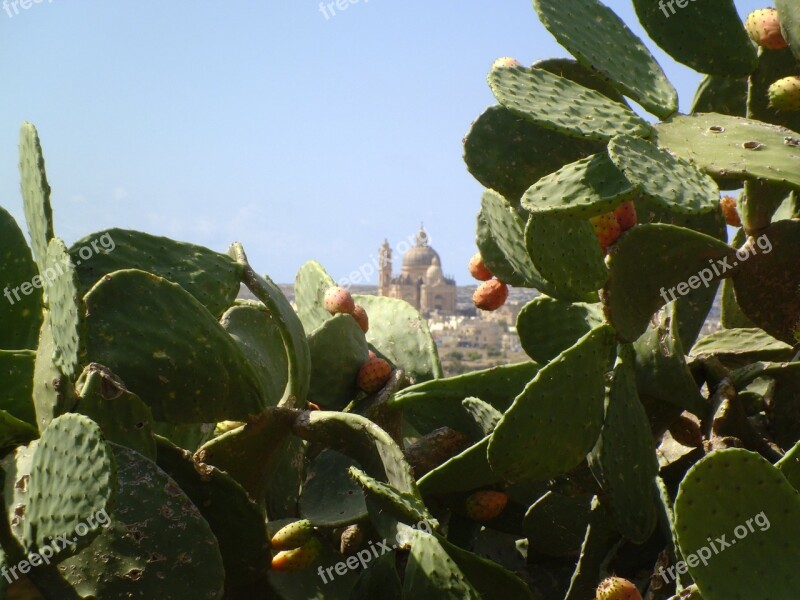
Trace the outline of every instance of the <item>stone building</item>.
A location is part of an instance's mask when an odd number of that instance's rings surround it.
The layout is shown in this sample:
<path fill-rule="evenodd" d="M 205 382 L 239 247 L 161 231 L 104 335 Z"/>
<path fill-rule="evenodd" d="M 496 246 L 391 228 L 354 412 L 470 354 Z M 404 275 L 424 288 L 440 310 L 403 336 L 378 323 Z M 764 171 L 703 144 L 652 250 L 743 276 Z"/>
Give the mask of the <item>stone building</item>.
<path fill-rule="evenodd" d="M 403 299 L 408 302 L 423 314 L 428 315 L 434 312 L 445 315 L 456 314 L 456 285 L 454 279 L 444 276 L 439 255 L 429 244 L 427 233 L 422 226 L 416 236 L 415 244 L 403 255 L 401 273 L 394 278 L 392 271 L 392 249 L 386 239 L 379 250 L 379 295 Z"/>

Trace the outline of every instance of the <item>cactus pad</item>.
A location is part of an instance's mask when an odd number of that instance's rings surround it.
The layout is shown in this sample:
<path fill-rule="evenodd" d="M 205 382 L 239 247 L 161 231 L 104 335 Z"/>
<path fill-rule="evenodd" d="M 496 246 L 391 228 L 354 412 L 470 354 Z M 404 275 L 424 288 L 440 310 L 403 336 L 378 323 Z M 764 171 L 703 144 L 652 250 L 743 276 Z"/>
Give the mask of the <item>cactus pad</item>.
<path fill-rule="evenodd" d="M 788 42 L 796 58 L 800 61 L 800 8 L 796 3 L 791 0 L 776 0 L 775 4 L 777 8 L 782 31 Z"/>
<path fill-rule="evenodd" d="M 578 465 L 594 445 L 601 431 L 603 419 L 604 378 L 614 346 L 613 330 L 605 325 L 594 329 L 543 368 L 519 396 L 505 414 L 492 435 L 488 449 L 489 462 L 494 471 L 511 481 L 526 479 L 547 479 L 566 472 Z M 575 373 L 578 369 L 583 375 L 579 378 L 569 377 L 566 373 Z M 563 410 L 566 404 L 570 410 Z"/>
<path fill-rule="evenodd" d="M 745 117 L 747 112 L 748 82 L 747 78 L 731 78 L 708 75 L 701 82 L 696 91 L 689 113 L 707 113 L 711 112 L 740 117 Z"/>
<path fill-rule="evenodd" d="M 756 68 L 756 54 L 732 0 L 710 0 L 703 2 L 691 2 L 675 7 L 667 2 L 660 3 L 647 0 L 634 0 L 633 4 L 640 22 L 652 39 L 676 60 L 700 72 L 729 77 L 743 77 L 748 75 Z"/>
<path fill-rule="evenodd" d="M 412 526 L 424 521 L 432 528 L 438 528 L 438 522 L 430 513 L 420 498 L 411 494 L 400 492 L 390 485 L 372 478 L 355 466 L 351 466 L 348 471 L 350 476 L 365 493 L 367 498 L 402 522 Z"/>
<path fill-rule="evenodd" d="M 518 315 L 516 325 L 522 347 L 531 358 L 541 363 L 547 363 L 572 345 L 592 329 L 604 322 L 600 304 L 572 303 L 545 296 L 539 296 L 524 306 Z"/>
<path fill-rule="evenodd" d="M 66 377 L 73 379 L 77 374 L 82 356 L 83 318 L 83 309 L 77 286 L 77 277 L 63 241 L 58 238 L 53 238 L 48 245 L 43 276 L 45 295 L 49 308 L 50 321 L 55 349 L 53 358 L 55 363 Z"/>
<path fill-rule="evenodd" d="M 53 238 L 54 234 L 52 211 L 50 203 L 50 189 L 45 170 L 45 163 L 40 142 L 36 128 L 31 123 L 24 123 L 20 131 L 19 154 L 19 165 L 25 216 L 31 241 L 33 256 L 40 268 L 44 265 L 49 241 Z"/>
<path fill-rule="evenodd" d="M 693 578 L 705 600 L 741 600 L 753 598 L 791 598 L 800 588 L 800 574 L 796 567 L 797 547 L 795 542 L 800 535 L 800 492 L 794 489 L 779 470 L 757 454 L 741 449 L 715 451 L 700 461 L 686 474 L 675 502 L 676 526 L 681 549 Z M 724 498 L 725 502 L 708 504 L 708 497 Z M 699 559 L 707 554 L 706 561 Z"/>
<path fill-rule="evenodd" d="M 40 431 L 44 430 L 53 418 L 71 409 L 74 404 L 74 390 L 69 379 L 61 372 L 54 360 L 54 356 L 56 349 L 50 324 L 49 312 L 45 313 L 36 354 L 33 378 L 33 398 L 36 415 L 36 423 Z"/>
<path fill-rule="evenodd" d="M 33 400 L 33 381 L 36 352 L 29 350 L 14 351 L 6 350 L 0 350 L 0 407 L 15 417 L 36 427 L 36 418 Z"/>
<path fill-rule="evenodd" d="M 403 585 L 403 598 L 457 598 L 467 600 L 480 600 L 482 597 L 465 576 L 445 550 L 437 538 L 430 534 L 419 530 L 411 530 L 411 551 Z"/>
<path fill-rule="evenodd" d="M 589 516 L 591 505 L 591 495 L 568 496 L 549 491 L 530 506 L 526 513 L 523 524 L 523 530 L 529 541 L 529 547 L 548 556 L 563 557 L 579 556 L 589 522 Z"/>
<path fill-rule="evenodd" d="M 137 269 L 157 275 L 180 285 L 206 307 L 211 314 L 218 317 L 231 305 L 239 292 L 242 267 L 226 256 L 203 247 L 137 231 L 114 228 L 93 233 L 75 242 L 69 250 L 79 278 L 82 292 L 87 292 L 104 275 L 123 269 Z"/>
<path fill-rule="evenodd" d="M 302 489 L 299 504 L 300 514 L 318 527 L 338 527 L 361 521 L 367 517 L 367 508 L 363 491 L 349 476 L 349 468 L 358 464 L 354 459 L 333 450 L 324 449 L 314 460 L 308 468 L 307 477 Z"/>
<path fill-rule="evenodd" d="M 297 313 L 307 334 L 317 329 L 326 321 L 331 318 L 331 314 L 325 309 L 323 301 L 326 290 L 337 284 L 317 261 L 307 261 L 299 270 L 295 279 L 295 295 L 297 307 Z"/>
<path fill-rule="evenodd" d="M 228 419 L 243 420 L 265 408 L 259 393 L 259 385 L 252 367 L 236 344 L 199 301 L 178 285 L 157 276 L 137 270 L 123 270 L 107 275 L 86 295 L 87 358 L 108 367 L 150 406 L 156 420 L 182 423 L 219 421 Z"/>
<path fill-rule="evenodd" d="M 41 285 L 35 286 L 30 283 L 38 281 L 38 269 L 23 235 L 12 216 L 0 206 L 0 270 L 2 277 L 3 297 L 0 302 L 0 322 L 4 323 L 0 335 L 0 348 L 12 350 L 23 349 L 34 349 L 37 344 L 38 333 L 41 326 L 43 301 Z M 24 286 L 28 293 L 18 291 L 17 286 Z"/>
<path fill-rule="evenodd" d="M 676 157 L 645 140 L 628 136 L 618 136 L 610 141 L 608 148 L 610 158 L 630 182 L 647 195 L 652 200 L 662 203 L 671 211 L 688 214 L 701 214 L 717 209 L 719 202 L 719 191 L 714 181 L 707 175 L 685 160 Z"/>
<path fill-rule="evenodd" d="M 502 477 L 492 471 L 488 458 L 489 435 L 481 440 L 427 473 L 419 481 L 420 491 L 425 495 L 465 492 L 500 482 Z"/>
<path fill-rule="evenodd" d="M 651 126 L 627 107 L 610 99 L 601 93 L 539 68 L 509 67 L 494 69 L 489 75 L 489 84 L 495 97 L 499 103 L 512 112 L 540 126 L 574 137 L 600 141 L 606 141 L 616 135 L 627 133 L 633 135 L 650 136 Z M 582 117 L 592 115 L 591 119 Z"/>
<path fill-rule="evenodd" d="M 597 0 L 535 0 L 534 4 L 543 24 L 554 36 L 579 62 L 609 78 L 611 84 L 652 113 L 663 119 L 677 111 L 677 93 L 652 55 L 641 41 L 612 10 Z"/>

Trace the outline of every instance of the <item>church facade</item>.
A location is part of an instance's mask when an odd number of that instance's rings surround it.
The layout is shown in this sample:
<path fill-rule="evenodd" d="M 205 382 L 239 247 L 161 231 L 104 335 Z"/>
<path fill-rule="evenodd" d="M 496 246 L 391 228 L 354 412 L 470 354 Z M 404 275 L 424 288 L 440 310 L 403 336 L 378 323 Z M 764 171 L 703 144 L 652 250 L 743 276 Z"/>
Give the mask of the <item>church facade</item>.
<path fill-rule="evenodd" d="M 403 299 L 422 313 L 428 315 L 435 312 L 445 315 L 456 314 L 456 285 L 455 280 L 444 276 L 439 255 L 430 245 L 426 231 L 422 226 L 416 236 L 415 244 L 403 255 L 401 273 L 393 277 L 392 250 L 386 239 L 379 250 L 379 295 Z"/>

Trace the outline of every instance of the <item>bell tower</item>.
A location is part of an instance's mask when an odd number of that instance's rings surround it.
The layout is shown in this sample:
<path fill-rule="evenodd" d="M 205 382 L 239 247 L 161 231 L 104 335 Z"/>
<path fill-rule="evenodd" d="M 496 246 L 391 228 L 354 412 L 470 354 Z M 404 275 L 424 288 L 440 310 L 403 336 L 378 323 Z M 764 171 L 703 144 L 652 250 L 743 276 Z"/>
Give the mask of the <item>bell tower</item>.
<path fill-rule="evenodd" d="M 387 238 L 379 249 L 379 283 L 378 296 L 385 296 L 389 294 L 389 288 L 391 283 L 392 271 L 392 250 Z"/>

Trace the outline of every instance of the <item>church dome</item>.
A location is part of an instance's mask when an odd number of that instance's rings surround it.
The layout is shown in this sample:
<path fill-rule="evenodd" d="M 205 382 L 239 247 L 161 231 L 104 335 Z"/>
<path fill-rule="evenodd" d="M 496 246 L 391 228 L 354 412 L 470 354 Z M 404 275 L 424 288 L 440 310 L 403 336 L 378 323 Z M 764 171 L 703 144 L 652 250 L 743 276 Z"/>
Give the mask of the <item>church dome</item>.
<path fill-rule="evenodd" d="M 404 269 L 426 267 L 432 265 L 435 261 L 440 265 L 440 259 L 438 253 L 428 245 L 428 235 L 422 226 L 416 237 L 416 244 L 405 253 L 402 264 Z"/>
<path fill-rule="evenodd" d="M 443 278 L 443 274 L 438 255 L 433 257 L 431 266 L 427 268 L 426 277 L 426 283 L 430 285 L 439 283 Z"/>

